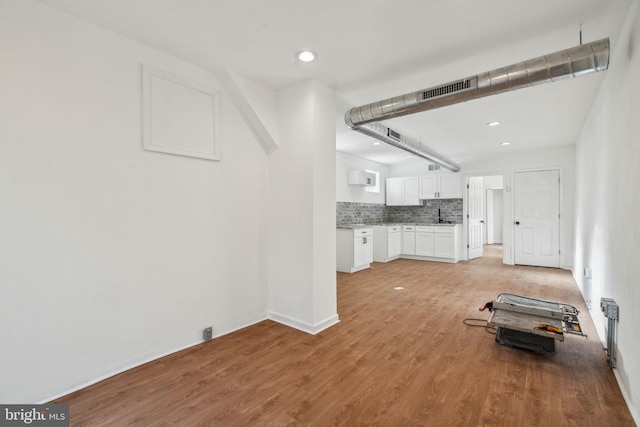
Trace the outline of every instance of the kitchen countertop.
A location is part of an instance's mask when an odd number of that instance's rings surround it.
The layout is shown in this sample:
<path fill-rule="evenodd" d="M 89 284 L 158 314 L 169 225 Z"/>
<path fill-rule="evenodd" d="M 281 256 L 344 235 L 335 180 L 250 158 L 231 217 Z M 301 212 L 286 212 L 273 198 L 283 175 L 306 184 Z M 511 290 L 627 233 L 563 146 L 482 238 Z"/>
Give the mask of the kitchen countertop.
<path fill-rule="evenodd" d="M 337 225 L 336 228 L 341 229 L 354 229 L 371 228 L 375 226 L 399 226 L 403 225 L 424 226 L 454 226 L 459 224 L 451 223 L 377 223 L 373 224 L 347 224 Z"/>

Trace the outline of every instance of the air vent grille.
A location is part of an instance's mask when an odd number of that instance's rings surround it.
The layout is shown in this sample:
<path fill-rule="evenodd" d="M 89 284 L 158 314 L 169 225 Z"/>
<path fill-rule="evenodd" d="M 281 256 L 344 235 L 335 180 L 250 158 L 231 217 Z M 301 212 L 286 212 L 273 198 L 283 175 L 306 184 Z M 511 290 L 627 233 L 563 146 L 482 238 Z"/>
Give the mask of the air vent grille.
<path fill-rule="evenodd" d="M 440 165 L 433 164 L 429 164 L 428 166 L 428 170 L 431 171 L 439 170 L 440 169 Z"/>
<path fill-rule="evenodd" d="M 389 128 L 388 127 L 387 136 L 395 139 L 399 141 L 400 141 L 401 137 L 401 135 L 397 132 Z"/>
<path fill-rule="evenodd" d="M 477 78 L 469 78 L 450 83 L 445 85 L 429 89 L 422 91 L 422 99 L 423 101 L 444 96 L 458 92 L 466 91 L 477 87 Z"/>

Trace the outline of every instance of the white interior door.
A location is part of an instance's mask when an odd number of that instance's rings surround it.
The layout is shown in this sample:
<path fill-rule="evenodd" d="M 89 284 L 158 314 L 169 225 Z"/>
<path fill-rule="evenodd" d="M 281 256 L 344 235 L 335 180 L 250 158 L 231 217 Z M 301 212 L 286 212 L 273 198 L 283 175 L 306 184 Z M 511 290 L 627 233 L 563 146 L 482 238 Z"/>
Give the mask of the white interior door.
<path fill-rule="evenodd" d="M 559 170 L 551 170 L 514 173 L 514 242 L 515 264 L 551 267 L 559 268 L 560 264 L 559 243 Z"/>
<path fill-rule="evenodd" d="M 468 259 L 474 259 L 482 256 L 483 252 L 482 207 L 483 184 L 481 177 L 470 177 L 467 188 L 468 196 L 468 210 L 467 214 L 468 224 Z"/>

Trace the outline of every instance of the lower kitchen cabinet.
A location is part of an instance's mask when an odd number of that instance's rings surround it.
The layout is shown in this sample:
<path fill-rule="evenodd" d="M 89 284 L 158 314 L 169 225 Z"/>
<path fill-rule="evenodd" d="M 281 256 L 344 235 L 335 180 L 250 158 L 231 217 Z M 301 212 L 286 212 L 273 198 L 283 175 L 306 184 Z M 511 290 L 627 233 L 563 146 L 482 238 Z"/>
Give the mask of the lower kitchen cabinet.
<path fill-rule="evenodd" d="M 415 255 L 429 257 L 453 259 L 455 263 L 459 260 L 458 247 L 458 235 L 457 231 L 458 227 L 454 225 L 450 226 L 416 226 L 416 246 Z"/>
<path fill-rule="evenodd" d="M 402 225 L 402 254 L 411 255 L 415 255 L 415 231 L 416 227 L 412 225 Z"/>
<path fill-rule="evenodd" d="M 460 241 L 459 243 L 461 225 L 452 224 L 450 225 L 410 226 L 403 226 L 403 252 L 402 251 L 401 258 L 405 258 L 455 263 L 460 260 Z M 404 227 L 410 227 L 414 230 L 411 236 L 404 232 Z M 407 235 L 407 240 L 404 239 Z"/>
<path fill-rule="evenodd" d="M 336 255 L 336 263 L 337 271 L 349 273 L 353 273 L 370 267 L 370 264 L 373 260 L 373 230 L 370 226 L 365 228 L 341 228 L 337 229 L 336 242 L 337 246 Z"/>
<path fill-rule="evenodd" d="M 373 226 L 373 236 L 374 240 L 373 251 L 373 261 L 378 262 L 387 262 L 399 258 L 402 247 L 402 242 L 401 225 L 382 225 L 382 226 Z"/>
<path fill-rule="evenodd" d="M 422 256 L 434 256 L 434 240 L 433 227 L 418 226 L 416 230 L 415 247 L 415 255 Z"/>

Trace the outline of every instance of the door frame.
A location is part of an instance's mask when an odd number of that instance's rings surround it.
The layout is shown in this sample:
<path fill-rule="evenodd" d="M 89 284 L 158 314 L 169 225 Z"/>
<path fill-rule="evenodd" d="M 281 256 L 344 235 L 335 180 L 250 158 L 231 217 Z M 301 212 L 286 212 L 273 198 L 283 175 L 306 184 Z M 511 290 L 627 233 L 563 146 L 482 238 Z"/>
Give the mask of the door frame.
<path fill-rule="evenodd" d="M 563 250 L 564 237 L 563 228 L 563 224 L 565 213 L 563 208 L 564 204 L 564 198 L 563 191 L 564 183 L 563 168 L 560 166 L 545 167 L 522 169 L 512 170 L 510 176 L 510 185 L 509 189 L 510 197 L 509 203 L 510 207 L 510 213 L 509 220 L 505 219 L 505 225 L 508 225 L 510 243 L 510 256 L 511 260 L 510 265 L 515 265 L 515 242 L 514 227 L 515 205 L 511 189 L 515 182 L 515 174 L 525 172 L 535 172 L 557 170 L 559 179 L 558 185 L 559 203 L 558 212 L 559 210 L 559 228 L 558 232 L 559 258 L 559 269 L 566 269 L 563 262 L 564 255 Z"/>
<path fill-rule="evenodd" d="M 463 199 L 463 216 L 462 237 L 461 260 L 468 260 L 468 253 L 467 249 L 468 241 L 468 223 L 467 219 L 468 211 L 468 197 L 467 186 L 469 182 L 469 178 L 478 177 L 503 176 L 503 242 L 506 243 L 507 235 L 507 229 L 506 225 L 511 223 L 512 214 L 511 203 L 511 199 L 507 200 L 507 193 L 510 198 L 510 186 L 508 191 L 507 189 L 512 175 L 505 171 L 493 171 L 489 172 L 462 173 Z M 506 250 L 503 253 L 503 263 L 512 265 L 513 253 Z"/>

